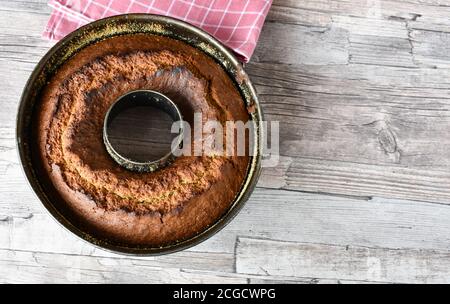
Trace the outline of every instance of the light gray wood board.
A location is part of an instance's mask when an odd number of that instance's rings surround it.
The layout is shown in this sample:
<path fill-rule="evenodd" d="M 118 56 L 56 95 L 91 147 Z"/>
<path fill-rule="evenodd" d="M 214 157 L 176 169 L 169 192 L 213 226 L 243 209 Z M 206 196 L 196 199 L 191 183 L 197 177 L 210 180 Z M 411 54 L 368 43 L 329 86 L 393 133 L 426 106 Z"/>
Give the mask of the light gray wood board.
<path fill-rule="evenodd" d="M 360 281 L 319 278 L 314 277 L 308 278 L 276 276 L 258 275 L 213 271 L 209 270 L 201 271 L 194 271 L 166 265 L 159 265 L 150 260 L 133 260 L 122 258 L 111 258 L 49 253 L 0 250 L 0 267 L 3 273 L 14 273 L 14 276 L 5 277 L 0 271 L 0 283 L 114 283 L 118 284 L 129 283 L 229 283 L 304 283 L 308 284 L 329 283 L 360 283 Z"/>
<path fill-rule="evenodd" d="M 291 191 L 258 189 L 244 209 L 233 222 L 217 235 L 204 243 L 187 251 L 167 256 L 148 259 L 144 258 L 121 257 L 125 260 L 143 260 L 146 266 L 176 269 L 192 272 L 214 272 L 224 274 L 234 274 L 236 269 L 238 274 L 264 276 L 250 279 L 250 283 L 263 280 L 306 282 L 310 283 L 346 281 L 406 282 L 405 278 L 387 276 L 376 279 L 363 276 L 364 267 L 359 274 L 346 267 L 344 262 L 335 267 L 335 273 L 313 272 L 319 271 L 322 264 L 318 261 L 311 264 L 307 272 L 301 272 L 303 268 L 295 263 L 290 273 L 283 267 L 280 272 L 265 274 L 250 271 L 238 266 L 241 258 L 251 264 L 250 260 L 254 259 L 255 265 L 274 267 L 278 262 L 281 268 L 288 259 L 284 254 L 274 255 L 271 250 L 251 247 L 250 252 L 241 252 L 237 238 L 263 239 L 268 241 L 268 248 L 275 242 L 274 250 L 285 245 L 289 251 L 290 246 L 300 246 L 311 243 L 326 245 L 327 254 L 332 256 L 334 251 L 343 250 L 347 245 L 373 249 L 371 257 L 380 258 L 380 267 L 390 269 L 397 261 L 396 256 L 388 254 L 397 251 L 409 258 L 423 259 L 426 255 L 430 264 L 436 264 L 442 255 L 448 255 L 450 245 L 449 234 L 450 230 L 448 206 L 444 205 L 405 201 L 374 200 L 368 201 L 322 195 L 299 193 Z M 37 203 L 30 208 L 34 216 L 19 213 L 17 217 L 3 218 L 0 222 L 0 247 L 16 251 L 57 253 L 61 260 L 78 260 L 74 256 L 80 255 L 101 258 L 121 258 L 119 256 L 96 249 L 67 232 L 53 221 Z M 67 264 L 59 265 L 51 265 L 52 258 L 47 260 L 48 267 L 72 271 Z M 1 268 L 0 275 L 5 280 L 14 280 L 9 275 L 8 268 Z M 303 260 L 303 256 L 298 252 L 294 257 Z M 363 257 L 357 256 L 358 263 L 364 263 Z M 270 260 L 275 256 L 280 257 L 275 261 Z M 433 255 L 439 250 L 439 255 Z"/>
<path fill-rule="evenodd" d="M 260 239 L 240 238 L 237 243 L 236 256 L 236 272 L 257 275 L 299 277 L 313 277 L 330 280 L 343 279 L 363 282 L 402 283 L 432 283 L 437 284 L 450 282 L 450 251 L 443 252 L 434 250 L 401 250 L 346 246 L 334 246 L 326 244 L 300 243 L 290 243 Z"/>
<path fill-rule="evenodd" d="M 146 283 L 248 283 L 247 278 L 225 273 L 206 271 L 192 271 L 180 269 L 179 263 L 181 259 L 175 259 L 176 263 L 171 266 L 165 263 L 154 262 L 150 259 L 142 260 L 134 260 L 122 258 L 107 258 L 76 255 L 50 254 L 46 253 L 0 250 L 0 283 L 27 283 L 31 282 L 50 283 Z M 208 265 L 207 257 L 202 257 L 204 265 Z M 191 256 L 186 262 L 195 262 L 195 258 Z M 10 275 L 6 277 L 5 273 Z"/>
<path fill-rule="evenodd" d="M 381 269 L 395 269 L 398 258 L 394 252 L 417 263 L 408 273 L 400 270 L 398 276 L 388 271 L 376 282 L 445 282 L 447 250 L 450 246 L 448 217 L 450 156 L 448 136 L 449 64 L 450 1 L 419 0 L 399 1 L 302 1 L 286 0 L 274 2 L 252 62 L 246 68 L 257 87 L 267 119 L 281 120 L 281 161 L 278 167 L 264 170 L 257 190 L 243 211 L 228 227 L 208 241 L 188 251 L 168 257 L 135 260 L 106 253 L 78 240 L 51 220 L 27 186 L 17 160 L 14 139 L 15 112 L 22 89 L 35 64 L 52 44 L 40 38 L 50 11 L 44 0 L 30 1 L 0 1 L 0 85 L 2 110 L 0 116 L 0 245 L 1 282 L 55 281 L 128 282 L 142 280 L 151 282 L 184 281 L 214 280 L 218 282 L 356 282 L 367 280 L 365 262 L 369 254 L 379 258 Z M 318 249 L 329 266 L 337 267 L 335 273 L 315 264 L 303 271 L 294 258 L 293 269 L 280 262 L 278 271 L 266 254 L 254 256 L 262 247 L 269 253 L 276 249 L 301 256 Z M 137 262 L 136 271 L 130 270 L 123 280 L 96 263 L 97 258 L 115 261 L 120 258 L 118 272 L 133 268 L 132 264 Z M 355 263 L 355 268 L 329 262 L 334 258 Z M 153 279 L 141 274 L 144 266 L 152 268 Z M 356 250 L 346 257 L 341 249 L 348 245 Z M 269 275 L 259 273 L 258 266 L 269 267 Z M 300 193 L 300 191 L 336 194 L 334 196 Z M 427 269 L 424 265 L 425 253 L 429 258 Z M 404 199 L 437 202 L 432 204 Z M 254 258 L 256 267 L 247 261 Z M 34 255 L 40 258 L 33 265 Z M 441 266 L 435 261 L 445 259 Z"/>

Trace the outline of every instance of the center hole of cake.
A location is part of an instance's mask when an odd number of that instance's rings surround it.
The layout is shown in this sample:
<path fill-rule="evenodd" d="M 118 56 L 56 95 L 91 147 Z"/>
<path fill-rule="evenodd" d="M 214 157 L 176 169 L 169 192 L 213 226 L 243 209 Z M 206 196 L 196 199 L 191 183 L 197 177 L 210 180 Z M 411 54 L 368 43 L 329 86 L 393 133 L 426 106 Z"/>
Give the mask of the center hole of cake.
<path fill-rule="evenodd" d="M 115 116 L 108 126 L 109 141 L 115 150 L 124 157 L 140 162 L 144 162 L 158 159 L 170 152 L 172 140 L 178 135 L 170 132 L 173 121 L 170 115 L 158 108 L 151 106 L 135 106 L 123 110 Z"/>

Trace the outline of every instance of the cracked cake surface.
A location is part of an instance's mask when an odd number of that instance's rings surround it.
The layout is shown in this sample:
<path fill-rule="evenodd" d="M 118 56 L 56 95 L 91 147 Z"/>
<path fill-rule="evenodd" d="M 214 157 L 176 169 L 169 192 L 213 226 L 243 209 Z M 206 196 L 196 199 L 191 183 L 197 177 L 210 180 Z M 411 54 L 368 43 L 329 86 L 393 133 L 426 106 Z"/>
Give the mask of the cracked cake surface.
<path fill-rule="evenodd" d="M 86 47 L 61 66 L 43 90 L 36 117 L 37 145 L 44 172 L 53 186 L 76 217 L 98 235 L 120 242 L 144 245 L 165 245 L 191 237 L 207 228 L 226 212 L 242 185 L 247 173 L 249 156 L 179 156 L 171 165 L 151 173 L 140 173 L 129 171 L 115 163 L 104 147 L 102 133 L 104 117 L 111 104 L 119 97 L 130 91 L 141 89 L 155 90 L 168 96 L 177 104 L 185 120 L 192 124 L 194 113 L 201 112 L 203 121 L 214 120 L 221 122 L 238 120 L 246 122 L 249 118 L 243 100 L 229 76 L 214 60 L 198 50 L 182 42 L 166 37 L 147 35 L 127 35 L 107 39 Z"/>

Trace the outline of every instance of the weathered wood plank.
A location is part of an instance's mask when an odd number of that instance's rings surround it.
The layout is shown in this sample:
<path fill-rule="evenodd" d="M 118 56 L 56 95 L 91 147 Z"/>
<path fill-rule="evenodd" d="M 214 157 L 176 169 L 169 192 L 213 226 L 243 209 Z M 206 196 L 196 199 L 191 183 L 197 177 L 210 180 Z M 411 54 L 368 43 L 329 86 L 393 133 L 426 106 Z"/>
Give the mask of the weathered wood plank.
<path fill-rule="evenodd" d="M 381 284 L 380 282 L 362 281 L 349 280 L 335 279 L 309 278 L 304 278 L 282 277 L 281 278 L 274 276 L 261 276 L 257 277 L 249 276 L 249 284 Z"/>
<path fill-rule="evenodd" d="M 366 64 L 380 66 L 405 67 L 410 68 L 417 67 L 412 54 L 412 47 L 409 39 L 378 36 L 351 35 L 349 39 L 350 43 L 349 50 L 349 63 L 360 64 Z"/>
<path fill-rule="evenodd" d="M 448 51 L 450 47 L 450 24 L 447 28 L 447 32 L 443 32 L 438 30 L 411 29 L 410 34 L 413 48 L 412 51 L 414 55 L 414 60 L 419 63 L 433 67 L 450 68 L 450 55 Z"/>
<path fill-rule="evenodd" d="M 266 170 L 268 178 L 263 174 L 263 180 L 271 181 L 274 176 L 278 176 L 275 187 L 282 185 L 287 189 L 301 189 L 307 191 L 329 192 L 365 196 L 380 196 L 432 201 L 449 201 L 448 191 L 450 182 L 447 172 L 450 159 L 450 142 L 447 135 L 450 124 L 448 112 L 450 108 L 449 100 L 450 92 L 449 80 L 450 73 L 448 69 L 416 69 L 354 65 L 342 66 L 297 66 L 254 63 L 247 67 L 262 100 L 263 109 L 268 120 L 280 120 L 280 153 L 286 157 L 278 168 Z M 269 182 L 263 185 L 272 187 Z"/>
<path fill-rule="evenodd" d="M 203 253 L 213 252 L 229 254 L 233 253 L 237 236 L 263 237 L 296 242 L 318 242 L 345 246 L 349 244 L 362 246 L 396 248 L 422 248 L 446 250 L 450 249 L 450 208 L 445 205 L 374 198 L 365 200 L 304 193 L 292 191 L 265 189 L 257 189 L 240 214 L 225 229 L 209 240 L 191 249 Z M 81 241 L 54 222 L 36 199 L 28 198 L 28 194 L 13 193 L 12 197 L 0 190 L 1 195 L 0 216 L 0 248 L 20 250 L 103 256 L 112 256 Z"/>
<path fill-rule="evenodd" d="M 388 38 L 399 38 L 408 39 L 408 34 L 406 28 L 406 23 L 391 19 L 379 19 L 366 16 L 364 17 L 346 16 L 342 16 L 338 15 L 332 17 L 332 26 L 346 30 L 353 35 L 366 36 L 374 36 Z M 392 48 L 396 48 L 393 45 Z"/>
<path fill-rule="evenodd" d="M 269 21 L 263 29 L 262 40 L 269 36 L 270 41 L 261 40 L 260 44 L 256 51 L 255 61 L 266 62 L 279 62 L 289 64 L 309 64 L 320 65 L 349 63 L 393 66 L 414 67 L 420 66 L 429 67 L 448 67 L 449 59 L 447 53 L 449 42 L 447 33 L 450 23 L 448 16 L 450 10 L 448 6 L 440 6 L 435 3 L 414 3 L 394 1 L 373 1 L 362 0 L 349 2 L 343 1 L 276 1 L 268 19 Z M 422 13 L 416 13 L 419 8 L 423 9 Z"/>
<path fill-rule="evenodd" d="M 344 246 L 335 246 L 319 244 L 291 243 L 268 240 L 244 238 L 239 238 L 236 250 L 236 268 L 238 273 L 262 275 L 275 275 L 299 277 L 314 277 L 328 279 L 334 279 L 338 278 L 350 280 L 387 282 L 416 283 L 450 283 L 450 251 L 412 250 L 390 250 L 364 247 Z"/>
<path fill-rule="evenodd" d="M 288 0 L 274 0 L 274 6 L 285 7 L 315 12 L 321 12 L 330 15 L 338 15 L 377 19 L 414 20 L 422 20 L 428 23 L 443 24 L 449 24 L 450 21 L 448 17 L 450 13 L 450 8 L 448 0 L 437 1 L 431 0 L 424 1 L 420 0 L 354 0 L 350 1 L 332 0 L 306 1 Z M 283 22 L 285 16 L 281 15 L 280 21 Z"/>
<path fill-rule="evenodd" d="M 3 1 L 0 5 L 0 11 L 2 18 L 0 18 L 0 27 L 2 31 L 12 35 L 41 36 L 41 34 L 44 29 L 49 17 L 50 9 L 43 4 L 39 3 L 30 4 L 25 2 L 20 2 L 22 5 L 11 4 L 11 1 Z M 34 13 L 30 13 L 31 9 Z"/>
<path fill-rule="evenodd" d="M 46 0 L 30 0 L 32 1 L 22 0 L 17 1 L 15 0 L 3 0 L 0 5 L 0 12 L 4 12 L 6 14 L 13 12 L 14 13 L 27 13 L 31 17 L 36 17 L 36 15 L 43 15 L 48 16 L 51 10 L 51 8 L 46 5 L 48 1 Z"/>
<path fill-rule="evenodd" d="M 118 284 L 125 283 L 241 283 L 263 284 L 284 283 L 318 284 L 341 283 L 362 283 L 354 280 L 345 280 L 275 276 L 244 274 L 239 274 L 232 272 L 221 272 L 212 268 L 208 270 L 178 268 L 185 265 L 181 263 L 172 265 L 159 263 L 152 259 L 138 259 L 101 257 L 35 252 L 4 250 L 0 250 L 0 283 L 114 283 Z"/>
<path fill-rule="evenodd" d="M 291 191 L 266 191 L 262 189 L 255 192 L 245 208 L 231 224 L 214 238 L 203 244 L 199 245 L 194 249 L 206 251 L 220 248 L 224 251 L 233 245 L 236 236 L 246 236 L 259 237 L 298 242 L 315 242 L 327 244 L 354 245 L 374 247 L 401 248 L 422 248 L 448 250 L 450 246 L 449 232 L 450 228 L 448 206 L 407 201 L 391 200 L 374 198 L 368 200 L 340 197 L 320 196 L 316 194 L 302 194 Z"/>
<path fill-rule="evenodd" d="M 287 172 L 286 189 L 297 189 L 301 188 L 307 191 L 316 192 L 320 191 L 359 196 L 369 196 L 400 197 L 408 199 L 415 199 L 419 198 L 425 201 L 439 201 L 446 204 L 449 204 L 448 185 L 449 173 L 446 171 L 438 171 L 416 170 L 408 168 L 398 167 L 386 167 L 384 172 L 377 166 L 358 164 L 347 165 L 330 161 L 317 160 L 313 159 L 299 159 L 292 163 Z"/>
<path fill-rule="evenodd" d="M 208 271 L 198 271 L 179 269 L 180 265 L 169 266 L 165 264 L 155 263 L 152 259 L 136 260 L 121 258 L 106 258 L 75 255 L 52 254 L 36 252 L 31 252 L 4 250 L 0 250 L 0 283 L 7 283 L 247 283 L 248 279 L 244 276 L 239 276 L 228 273 L 224 273 Z M 186 262 L 191 261 L 195 264 L 195 260 L 189 258 Z M 208 257 L 204 257 L 206 266 L 208 262 Z"/>
<path fill-rule="evenodd" d="M 299 25 L 274 23 L 269 22 L 264 25 L 259 44 L 254 54 L 253 61 L 258 62 L 279 62 L 289 64 L 314 64 L 318 65 L 335 64 L 348 64 L 348 36 L 347 31 L 337 28 L 332 28 L 328 30 L 316 29 Z"/>
<path fill-rule="evenodd" d="M 277 22 L 287 24 L 295 24 L 307 26 L 311 26 L 325 29 L 329 27 L 332 20 L 330 15 L 319 11 L 314 11 L 298 8 L 279 5 L 277 1 L 275 1 L 270 10 L 266 18 L 266 22 Z"/>

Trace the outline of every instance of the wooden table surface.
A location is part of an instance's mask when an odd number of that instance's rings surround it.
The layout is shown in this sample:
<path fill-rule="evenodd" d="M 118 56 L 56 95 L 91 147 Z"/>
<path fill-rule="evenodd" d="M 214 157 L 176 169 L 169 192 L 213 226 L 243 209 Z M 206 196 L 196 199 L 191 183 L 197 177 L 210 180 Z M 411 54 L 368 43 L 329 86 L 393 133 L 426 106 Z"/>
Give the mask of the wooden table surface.
<path fill-rule="evenodd" d="M 180 253 L 153 258 L 134 258 L 107 253 L 81 241 L 58 225 L 47 213 L 28 186 L 20 167 L 15 146 L 15 117 L 20 94 L 34 66 L 52 44 L 40 37 L 50 13 L 45 0 L 0 0 L 0 282 L 109 282 L 120 283 L 143 282 L 194 282 L 223 283 L 299 282 L 314 283 L 382 282 L 419 283 L 450 282 L 450 0 L 275 0 L 265 25 L 255 54 L 246 68 L 258 91 L 267 120 L 280 120 L 280 165 L 274 168 L 266 168 L 249 202 L 233 222 L 210 240 Z"/>

